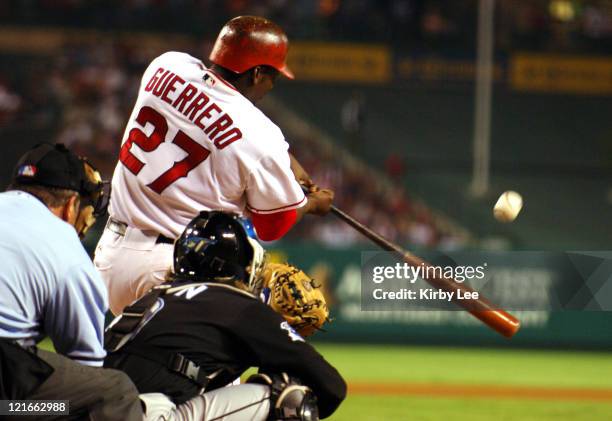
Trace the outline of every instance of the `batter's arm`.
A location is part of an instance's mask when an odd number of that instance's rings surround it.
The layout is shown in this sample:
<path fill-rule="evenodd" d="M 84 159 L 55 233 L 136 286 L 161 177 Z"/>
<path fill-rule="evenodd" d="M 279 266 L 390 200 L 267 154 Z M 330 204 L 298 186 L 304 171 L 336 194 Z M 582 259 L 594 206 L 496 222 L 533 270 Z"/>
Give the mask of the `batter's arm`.
<path fill-rule="evenodd" d="M 297 222 L 307 213 L 319 215 L 326 215 L 330 210 L 334 196 L 334 192 L 329 189 L 322 189 L 313 182 L 310 176 L 292 153 L 289 152 L 290 162 L 290 166 L 295 178 L 304 189 L 307 199 L 307 203 L 303 206 L 297 209 Z"/>
<path fill-rule="evenodd" d="M 292 153 L 289 152 L 290 162 L 290 166 L 296 180 L 299 184 L 307 187 L 309 191 L 314 191 L 317 187 L 312 180 L 310 176 L 299 162 Z"/>

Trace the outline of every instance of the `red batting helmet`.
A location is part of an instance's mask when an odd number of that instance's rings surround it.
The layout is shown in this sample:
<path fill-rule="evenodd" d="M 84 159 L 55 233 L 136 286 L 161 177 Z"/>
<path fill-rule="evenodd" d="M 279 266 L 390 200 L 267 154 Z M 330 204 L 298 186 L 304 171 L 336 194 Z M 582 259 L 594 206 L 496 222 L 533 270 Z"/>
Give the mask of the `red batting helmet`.
<path fill-rule="evenodd" d="M 209 58 L 214 63 L 236 73 L 242 73 L 258 65 L 264 65 L 271 66 L 290 79 L 294 79 L 294 75 L 285 63 L 288 49 L 288 39 L 283 30 L 276 24 L 262 17 L 248 16 L 240 16 L 230 20 L 221 30 L 217 38 Z"/>

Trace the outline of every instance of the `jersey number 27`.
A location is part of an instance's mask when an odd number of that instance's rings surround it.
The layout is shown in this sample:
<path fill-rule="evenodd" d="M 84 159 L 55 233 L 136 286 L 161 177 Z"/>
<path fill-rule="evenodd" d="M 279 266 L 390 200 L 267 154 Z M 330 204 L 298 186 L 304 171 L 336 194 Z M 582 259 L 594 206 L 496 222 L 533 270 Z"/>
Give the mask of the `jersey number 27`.
<path fill-rule="evenodd" d="M 127 139 L 122 146 L 119 159 L 134 175 L 138 175 L 146 163 L 138 159 L 130 150 L 134 143 L 145 152 L 151 152 L 158 148 L 165 140 L 168 130 L 167 120 L 158 112 L 149 106 L 143 106 L 136 117 L 136 122 L 143 128 L 148 122 L 155 128 L 149 137 L 140 128 L 132 128 Z M 188 155 L 180 161 L 174 162 L 173 166 L 147 185 L 152 190 L 160 194 L 170 185 L 182 177 L 186 177 L 189 172 L 209 157 L 210 151 L 205 148 L 179 129 L 172 142 L 185 151 Z"/>

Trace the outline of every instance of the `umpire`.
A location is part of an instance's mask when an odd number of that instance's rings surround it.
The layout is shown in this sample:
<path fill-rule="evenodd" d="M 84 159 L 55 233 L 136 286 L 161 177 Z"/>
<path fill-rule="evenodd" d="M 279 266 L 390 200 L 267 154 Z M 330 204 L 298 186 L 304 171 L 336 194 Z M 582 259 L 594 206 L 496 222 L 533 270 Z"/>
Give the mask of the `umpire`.
<path fill-rule="evenodd" d="M 330 416 L 345 397 L 346 385 L 339 373 L 278 314 L 258 299 L 262 286 L 263 249 L 252 236 L 245 220 L 233 214 L 216 211 L 202 211 L 187 227 L 174 246 L 174 282 L 155 287 L 145 296 L 127 308 L 110 326 L 105 339 L 108 355 L 105 366 L 124 370 L 135 383 L 146 406 L 146 419 L 214 420 L 261 420 L 274 419 L 313 420 Z M 260 374 L 256 379 L 259 383 L 225 387 L 250 367 L 259 367 Z"/>
<path fill-rule="evenodd" d="M 0 194 L 0 260 L 2 264 L 0 271 L 0 399 L 55 400 L 69 400 L 69 412 L 72 417 L 88 417 L 95 420 L 142 420 L 142 411 L 137 392 L 129 378 L 120 372 L 101 368 L 105 353 L 102 342 L 104 320 L 108 305 L 107 292 L 103 283 L 79 240 L 104 209 L 102 184 L 99 175 L 87 161 L 76 156 L 62 145 L 40 144 L 25 154 L 16 166 L 12 183 L 7 191 Z M 47 335 L 52 339 L 58 354 L 38 349 L 35 345 Z"/>

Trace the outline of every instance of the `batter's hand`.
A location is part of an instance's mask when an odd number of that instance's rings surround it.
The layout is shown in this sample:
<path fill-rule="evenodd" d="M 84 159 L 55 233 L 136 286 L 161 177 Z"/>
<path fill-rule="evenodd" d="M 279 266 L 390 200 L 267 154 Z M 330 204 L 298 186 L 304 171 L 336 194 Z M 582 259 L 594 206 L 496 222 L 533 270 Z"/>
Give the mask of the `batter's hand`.
<path fill-rule="evenodd" d="M 330 210 L 334 197 L 334 192 L 329 189 L 318 189 L 318 187 L 316 191 L 312 191 L 307 194 L 308 203 L 307 206 L 308 208 L 306 213 L 314 214 L 319 215 L 323 215 L 327 214 Z"/>

